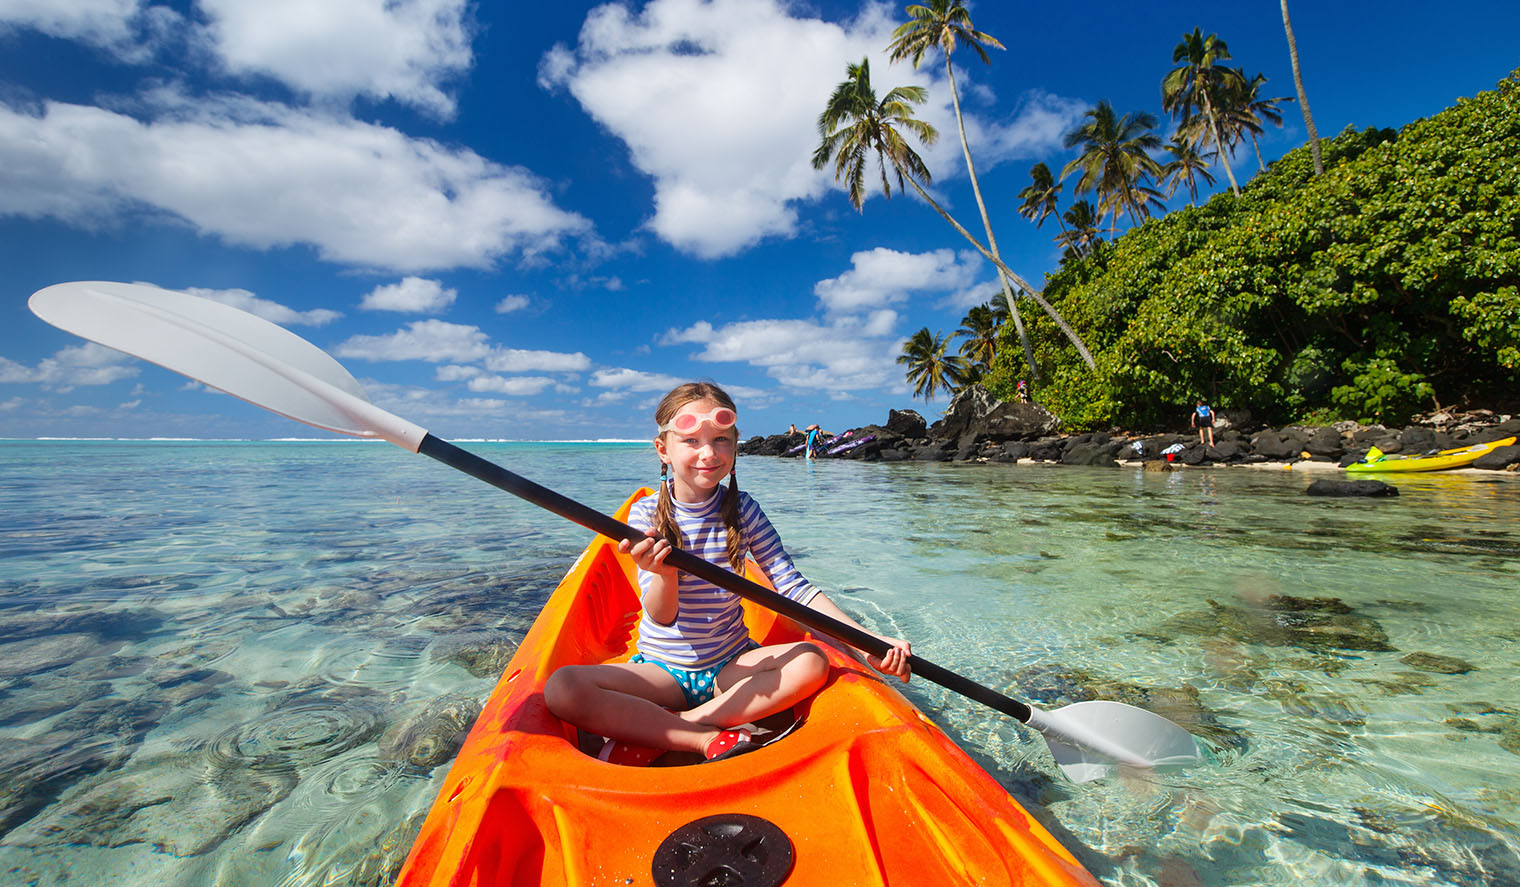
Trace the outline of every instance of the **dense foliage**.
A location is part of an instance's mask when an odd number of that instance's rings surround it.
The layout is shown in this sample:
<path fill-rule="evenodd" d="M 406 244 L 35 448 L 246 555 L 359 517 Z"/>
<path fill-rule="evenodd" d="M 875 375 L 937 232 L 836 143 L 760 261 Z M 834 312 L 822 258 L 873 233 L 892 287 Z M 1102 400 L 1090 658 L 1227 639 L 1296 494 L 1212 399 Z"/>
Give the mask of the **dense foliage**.
<path fill-rule="evenodd" d="M 1290 152 L 1249 183 L 1239 198 L 1223 192 L 1205 204 L 1154 219 L 1083 256 L 1073 253 L 1047 281 L 1044 295 L 1081 335 L 1096 356 L 1097 371 L 1089 371 L 1046 315 L 1027 314 L 1043 376 L 1035 396 L 1073 429 L 1113 426 L 1144 427 L 1176 423 L 1196 396 L 1275 424 L 1345 418 L 1394 424 L 1438 405 L 1504 406 L 1516 403 L 1520 373 L 1520 83 L 1519 70 L 1496 87 L 1402 130 L 1349 130 L 1322 144 L 1326 173 L 1316 177 L 1308 147 Z M 1027 372 L 1014 331 L 1005 328 L 988 385 L 1007 399 Z"/>

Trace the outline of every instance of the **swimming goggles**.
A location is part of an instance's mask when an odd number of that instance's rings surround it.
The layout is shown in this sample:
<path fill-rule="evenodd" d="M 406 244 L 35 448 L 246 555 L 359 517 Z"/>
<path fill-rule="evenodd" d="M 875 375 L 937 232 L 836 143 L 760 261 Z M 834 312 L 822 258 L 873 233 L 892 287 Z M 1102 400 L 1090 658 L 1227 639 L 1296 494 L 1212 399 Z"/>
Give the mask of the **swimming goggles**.
<path fill-rule="evenodd" d="M 705 414 L 681 413 L 657 428 L 660 434 L 673 430 L 681 434 L 688 434 L 694 432 L 705 422 L 719 429 L 734 427 L 736 420 L 735 410 L 720 406 Z"/>

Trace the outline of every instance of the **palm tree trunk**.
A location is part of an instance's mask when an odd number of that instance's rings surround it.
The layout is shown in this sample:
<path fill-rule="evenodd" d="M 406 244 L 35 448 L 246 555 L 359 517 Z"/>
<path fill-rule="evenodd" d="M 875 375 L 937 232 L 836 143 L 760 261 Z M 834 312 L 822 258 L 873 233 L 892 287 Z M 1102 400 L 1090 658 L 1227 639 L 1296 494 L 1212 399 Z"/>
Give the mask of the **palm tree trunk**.
<path fill-rule="evenodd" d="M 1208 94 L 1204 92 L 1203 98 L 1207 116 L 1214 134 L 1216 151 L 1219 158 L 1223 164 L 1232 188 L 1233 194 L 1237 197 L 1241 196 L 1241 191 L 1228 158 L 1213 106 Z"/>
<path fill-rule="evenodd" d="M 1043 298 L 1042 294 L 1009 268 L 986 248 L 930 196 L 914 177 L 904 172 L 903 177 L 912 184 L 919 195 L 986 258 L 994 264 L 1002 274 L 1025 291 L 1046 312 L 1073 344 L 1090 370 L 1096 370 L 1095 362 L 1085 344 L 1059 313 Z"/>
<path fill-rule="evenodd" d="M 1281 11 L 1290 57 L 1297 95 L 1302 111 L 1306 127 L 1316 176 L 1323 174 L 1324 170 L 1319 141 L 1306 93 L 1303 84 L 1295 36 L 1291 24 L 1287 0 L 1281 0 Z"/>
<path fill-rule="evenodd" d="M 970 180 L 988 239 L 988 245 L 994 258 L 1000 258 L 990 221 L 980 189 L 965 131 L 958 95 L 958 88 L 954 77 L 948 48 L 944 55 L 961 142 Z M 999 277 L 1022 348 L 1033 380 L 1039 380 L 1039 372 L 1030 340 L 1021 318 L 1008 278 L 1000 273 Z"/>

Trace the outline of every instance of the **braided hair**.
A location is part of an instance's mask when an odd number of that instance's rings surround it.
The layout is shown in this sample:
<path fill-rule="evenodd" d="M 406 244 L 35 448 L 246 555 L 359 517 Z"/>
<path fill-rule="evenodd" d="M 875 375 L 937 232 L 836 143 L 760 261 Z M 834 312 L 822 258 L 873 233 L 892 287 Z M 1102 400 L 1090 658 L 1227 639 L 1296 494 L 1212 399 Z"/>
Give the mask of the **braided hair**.
<path fill-rule="evenodd" d="M 710 382 L 698 381 L 680 385 L 668 393 L 657 406 L 655 417 L 657 426 L 666 424 L 684 407 L 692 402 L 711 401 L 738 413 L 731 397 L 718 386 Z M 731 473 L 721 510 L 721 516 L 727 529 L 726 551 L 731 569 L 742 576 L 744 567 L 745 547 L 739 512 L 739 495 L 736 467 Z M 653 527 L 657 535 L 663 538 L 674 548 L 683 548 L 683 541 L 674 517 L 673 495 L 671 491 L 672 479 L 667 478 L 669 464 L 662 464 L 661 481 Z M 734 434 L 737 441 L 736 427 Z"/>

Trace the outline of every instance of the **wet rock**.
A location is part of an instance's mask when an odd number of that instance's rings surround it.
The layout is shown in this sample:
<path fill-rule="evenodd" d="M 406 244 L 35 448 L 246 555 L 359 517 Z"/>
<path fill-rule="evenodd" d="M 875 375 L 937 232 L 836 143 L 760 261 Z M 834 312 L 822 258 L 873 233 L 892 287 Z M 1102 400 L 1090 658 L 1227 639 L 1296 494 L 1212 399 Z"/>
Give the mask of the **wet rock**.
<path fill-rule="evenodd" d="M 1314 480 L 1305 491 L 1308 496 L 1329 497 L 1395 497 L 1399 495 L 1397 487 L 1378 481 L 1368 479 L 1358 480 L 1339 480 L 1322 478 Z"/>
<path fill-rule="evenodd" d="M 40 675 L 0 696 L 0 726 L 10 726 L 35 722 L 79 706 L 85 702 L 109 695 L 113 687 L 107 682 L 80 680 L 52 673 Z"/>
<path fill-rule="evenodd" d="M 208 767 L 199 753 L 180 753 L 134 763 L 132 769 L 83 782 L 42 815 L 7 837 L 8 842 L 28 847 L 65 843 L 101 847 L 120 847 L 144 842 L 165 853 L 183 857 L 205 853 L 288 795 L 297 782 L 294 773 Z"/>
<path fill-rule="evenodd" d="M 992 396 L 981 384 L 974 384 L 960 391 L 947 407 L 944 417 L 929 429 L 930 436 L 938 440 L 957 440 L 969 435 L 981 440 L 1004 441 L 1014 439 L 1031 440 L 1051 433 L 1059 426 L 1059 420 L 1037 404 L 1004 401 Z"/>
<path fill-rule="evenodd" d="M 1110 467 L 1118 467 L 1110 445 L 1089 443 L 1070 447 L 1062 455 L 1061 460 L 1062 464 Z"/>
<path fill-rule="evenodd" d="M 1224 636 L 1242 643 L 1257 643 L 1273 646 L 1295 646 L 1315 651 L 1333 650 L 1392 651 L 1386 633 L 1375 620 L 1355 613 L 1340 600 L 1332 598 L 1306 599 L 1283 595 L 1270 595 L 1258 601 L 1229 606 L 1208 599 L 1209 611 L 1179 614 L 1163 623 L 1163 632 L 1182 633 L 1207 637 Z"/>
<path fill-rule="evenodd" d="M 895 435 L 905 438 L 920 438 L 927 435 L 927 424 L 924 418 L 914 410 L 894 410 L 889 411 L 888 419 L 885 429 Z"/>
<path fill-rule="evenodd" d="M 440 641 L 431 654 L 432 660 L 454 663 L 476 677 L 493 678 L 500 676 L 517 649 L 517 643 L 511 639 L 498 634 L 479 633 L 451 636 Z"/>
<path fill-rule="evenodd" d="M 397 761 L 424 772 L 451 760 L 458 751 L 482 709 L 480 700 L 458 695 L 450 695 L 431 700 L 420 711 L 386 731 L 378 741 L 380 760 Z"/>
<path fill-rule="evenodd" d="M 68 665 L 80 659 L 109 656 L 122 646 L 122 641 L 103 642 L 94 634 L 71 633 L 54 636 L 31 638 L 0 643 L 0 677 L 37 674 Z"/>
<path fill-rule="evenodd" d="M 1477 668 L 1463 659 L 1422 652 L 1414 652 L 1403 657 L 1399 660 L 1412 668 L 1422 671 L 1451 675 L 1464 674 Z"/>
<path fill-rule="evenodd" d="M 1492 470 L 1503 470 L 1513 465 L 1520 464 L 1520 445 L 1509 445 L 1497 448 L 1492 451 L 1481 456 L 1471 464 L 1473 468 Z"/>

